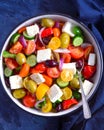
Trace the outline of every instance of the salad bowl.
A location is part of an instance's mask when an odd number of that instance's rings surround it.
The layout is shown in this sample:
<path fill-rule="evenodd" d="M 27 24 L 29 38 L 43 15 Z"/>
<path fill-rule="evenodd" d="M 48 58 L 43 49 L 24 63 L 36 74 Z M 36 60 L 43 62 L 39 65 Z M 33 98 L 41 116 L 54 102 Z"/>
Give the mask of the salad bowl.
<path fill-rule="evenodd" d="M 82 105 L 82 100 L 75 97 L 72 92 L 77 90 L 78 94 L 81 94 L 80 87 L 73 88 L 73 85 L 71 85 L 71 80 L 69 81 L 69 77 L 63 74 L 67 71 L 68 75 L 70 75 L 68 72 L 69 68 L 66 67 L 63 71 L 63 67 L 72 63 L 71 67 L 76 65 L 76 64 L 84 59 L 84 65 L 88 67 L 84 71 L 83 69 L 84 77 L 82 73 L 83 87 L 85 83 L 85 94 L 88 101 L 92 98 L 96 91 L 99 86 L 101 79 L 103 71 L 103 61 L 102 54 L 100 49 L 99 44 L 95 37 L 89 29 L 81 22 L 69 16 L 57 14 L 50 14 L 46 15 L 42 15 L 34 17 L 24 22 L 14 29 L 8 37 L 4 44 L 2 49 L 0 62 L 1 74 L 1 80 L 4 88 L 6 92 L 13 102 L 21 108 L 26 111 L 33 114 L 41 116 L 48 116 L 50 117 L 55 116 L 59 116 L 74 112 L 74 111 L 79 109 Z M 30 43 L 30 49 L 25 49 L 19 52 L 14 51 L 11 46 L 16 45 L 15 44 L 18 40 L 22 47 L 26 48 Z M 35 65 L 45 62 L 46 69 L 44 73 L 36 70 L 32 71 Z M 39 103 L 44 104 L 46 102 L 51 103 L 51 110 L 45 110 L 37 107 Z M 15 59 L 17 65 L 15 69 L 11 68 L 7 63 L 9 57 Z M 65 40 L 68 35 L 70 35 L 70 41 L 72 46 L 67 46 L 67 44 L 61 44 L 60 41 L 63 41 L 64 34 L 65 32 Z M 83 50 L 83 56 L 79 57 L 79 53 L 78 52 L 74 58 L 75 53 L 73 53 L 73 47 L 74 45 L 74 49 L 81 47 Z M 63 54 L 71 54 L 71 61 L 64 62 Z M 65 106 L 65 101 L 70 99 L 75 101 L 70 107 Z M 31 73 L 29 70 L 29 75 L 25 74 L 27 65 L 28 64 L 30 65 Z M 67 88 L 68 94 L 69 98 L 63 97 L 64 89 Z M 16 96 L 15 89 L 20 94 L 18 90 L 22 89 L 21 94 L 22 92 L 22 96 L 18 97 L 18 93 Z M 59 76 L 52 73 L 57 68 L 60 73 Z M 50 78 L 46 84 L 44 83 L 46 78 L 45 77 L 46 73 Z M 28 98 L 27 102 L 25 97 L 30 95 L 36 99 L 34 100 Z M 19 71 L 25 63 L 25 68 L 23 73 Z M 93 71 L 86 72 L 89 68 L 89 66 L 93 66 Z M 33 101 L 34 105 L 28 104 L 29 99 Z M 77 77 L 76 66 L 73 72 Z M 56 100 L 60 102 L 53 110 L 54 105 L 57 105 Z M 20 55 L 25 58 L 20 62 Z M 34 88 L 29 88 L 30 84 L 34 85 Z M 51 85 L 48 85 L 51 79 L 53 83 Z M 32 42 L 36 43 L 35 50 Z M 40 87 L 42 95 L 38 92 Z M 56 68 L 51 71 L 51 75 L 49 69 Z M 57 59 L 57 62 L 54 63 L 54 59 Z M 42 66 L 40 66 L 39 70 L 42 70 Z M 27 83 L 27 79 L 31 83 L 29 84 Z M 37 50 L 38 43 L 40 48 Z M 56 27 L 61 29 L 57 31 Z M 52 44 L 57 43 L 54 47 Z M 38 77 L 39 81 L 36 80 L 36 77 Z M 60 76 L 63 80 L 61 83 Z M 56 56 L 52 59 L 53 54 L 54 55 Z M 34 58 L 31 62 L 30 58 Z M 19 79 L 19 82 L 14 81 Z M 89 46 L 92 47 L 89 50 Z M 62 82 L 66 82 L 63 85 Z M 52 94 L 56 92 L 56 95 Z M 55 43 L 53 41 L 56 39 Z M 54 54 L 59 54 L 57 56 Z M 71 92 L 69 92 L 70 87 Z M 55 28 L 54 30 L 53 32 L 53 28 Z M 42 82 L 41 84 L 38 82 Z M 29 51 L 32 50 L 32 52 Z M 35 53 L 35 59 L 34 55 Z M 93 73 L 93 75 L 90 74 Z M 68 82 L 67 80 L 68 77 Z"/>

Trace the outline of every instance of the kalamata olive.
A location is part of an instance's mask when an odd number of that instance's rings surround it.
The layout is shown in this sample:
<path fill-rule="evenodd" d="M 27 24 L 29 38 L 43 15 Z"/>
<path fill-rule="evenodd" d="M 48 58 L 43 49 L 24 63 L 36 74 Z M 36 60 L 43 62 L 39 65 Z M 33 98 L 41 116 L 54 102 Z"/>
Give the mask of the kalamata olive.
<path fill-rule="evenodd" d="M 7 77 L 5 77 L 5 83 L 7 87 L 11 87 L 10 86 L 9 78 Z"/>
<path fill-rule="evenodd" d="M 82 68 L 83 64 L 83 60 L 78 60 L 76 63 L 76 67 L 78 70 Z"/>
<path fill-rule="evenodd" d="M 52 37 L 52 35 L 50 35 L 50 36 L 42 38 L 44 44 L 47 45 L 48 45 L 48 44 Z"/>
<path fill-rule="evenodd" d="M 57 105 L 56 110 L 58 112 L 62 110 L 62 104 L 61 103 Z"/>
<path fill-rule="evenodd" d="M 47 60 L 45 63 L 47 67 L 54 67 L 58 65 L 58 62 L 54 60 Z"/>

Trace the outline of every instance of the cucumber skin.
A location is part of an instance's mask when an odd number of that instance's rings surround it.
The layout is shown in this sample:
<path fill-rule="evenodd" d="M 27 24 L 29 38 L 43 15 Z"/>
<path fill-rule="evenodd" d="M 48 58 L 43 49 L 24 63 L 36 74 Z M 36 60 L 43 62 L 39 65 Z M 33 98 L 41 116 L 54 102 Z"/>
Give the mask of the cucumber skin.
<path fill-rule="evenodd" d="M 59 87 L 62 88 L 67 87 L 69 84 L 69 82 L 65 82 L 60 79 L 62 78 L 58 78 L 56 81 Z"/>

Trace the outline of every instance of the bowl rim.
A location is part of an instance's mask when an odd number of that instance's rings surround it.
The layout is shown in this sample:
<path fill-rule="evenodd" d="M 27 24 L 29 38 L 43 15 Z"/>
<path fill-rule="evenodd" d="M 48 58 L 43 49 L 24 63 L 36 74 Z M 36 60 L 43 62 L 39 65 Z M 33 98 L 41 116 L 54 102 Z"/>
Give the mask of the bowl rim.
<path fill-rule="evenodd" d="M 54 16 L 62 17 L 73 20 L 74 21 L 78 23 L 84 28 L 88 31 L 94 40 L 97 46 L 99 52 L 101 64 L 100 65 L 101 69 L 100 67 L 101 73 L 99 79 L 99 80 L 96 87 L 91 94 L 87 96 L 87 99 L 89 102 L 94 95 L 98 88 L 102 78 L 103 72 L 103 58 L 101 50 L 98 42 L 96 38 L 92 32 L 84 23 L 77 19 L 69 15 L 57 13 L 48 13 L 50 14 L 46 14 L 38 15 L 26 20 L 20 24 L 15 28 L 13 30 L 9 35 L 5 41 L 1 52 L 0 64 L 0 68 L 2 68 L 2 63 L 3 57 L 2 59 L 2 54 L 7 45 L 9 41 L 11 36 L 16 32 L 17 32 L 19 28 L 23 26 L 25 23 L 26 25 L 30 22 L 31 24 L 33 21 L 37 21 L 37 20 L 42 18 L 45 17 L 56 17 Z M 12 95 L 9 91 L 10 91 L 6 86 L 4 80 L 3 72 L 1 69 L 1 74 L 0 76 L 2 83 L 4 89 L 9 96 L 16 105 L 26 111 L 32 114 L 34 114 L 40 116 L 52 117 L 65 115 L 71 113 L 80 109 L 82 105 L 82 101 L 79 102 L 76 106 L 76 107 L 71 108 L 64 111 L 63 111 L 56 113 L 44 113 L 36 111 L 36 112 L 30 108 L 28 108 L 19 103 Z"/>

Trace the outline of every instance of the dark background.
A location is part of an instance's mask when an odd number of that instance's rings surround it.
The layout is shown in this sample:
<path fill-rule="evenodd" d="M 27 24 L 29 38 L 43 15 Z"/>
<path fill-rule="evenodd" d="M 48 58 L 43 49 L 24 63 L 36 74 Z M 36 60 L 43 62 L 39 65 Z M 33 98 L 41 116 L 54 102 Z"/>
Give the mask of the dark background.
<path fill-rule="evenodd" d="M 37 16 L 41 14 L 56 13 L 60 13 L 70 15 L 78 19 L 84 23 L 89 27 L 96 37 L 98 41 L 102 51 L 103 57 L 104 55 L 104 4 L 103 0 L 0 0 L 0 53 L 1 51 L 4 43 L 6 39 L 13 29 L 20 24 L 29 18 Z M 77 111 L 71 114 L 67 115 L 61 117 L 51 118 L 42 117 L 30 114 L 31 113 L 26 112 L 20 108 L 14 103 L 13 103 L 4 90 L 2 85 L 0 81 L 0 130 L 104 130 L 104 78 L 104 74 L 101 81 L 101 82 L 95 94 L 89 103 L 90 105 L 91 110 L 92 114 L 92 118 L 88 120 L 83 119 L 82 108 Z"/>

